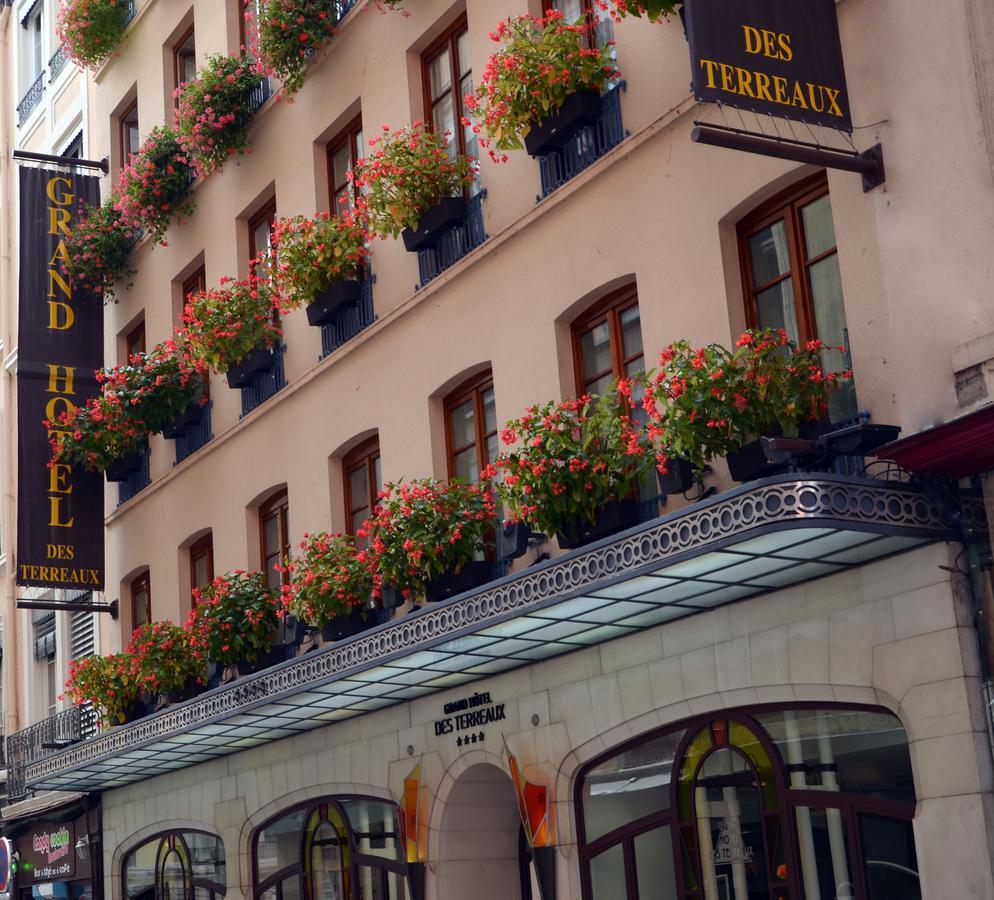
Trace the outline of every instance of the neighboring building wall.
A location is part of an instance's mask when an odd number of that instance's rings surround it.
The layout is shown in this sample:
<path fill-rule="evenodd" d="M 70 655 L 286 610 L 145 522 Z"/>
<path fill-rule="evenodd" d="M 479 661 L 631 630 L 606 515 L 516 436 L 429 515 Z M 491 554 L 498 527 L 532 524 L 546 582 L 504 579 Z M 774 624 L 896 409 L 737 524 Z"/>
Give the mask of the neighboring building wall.
<path fill-rule="evenodd" d="M 173 827 L 199 828 L 218 833 L 225 843 L 228 898 L 251 897 L 250 832 L 285 807 L 326 795 L 357 793 L 400 801 L 404 778 L 421 759 L 429 792 L 428 896 L 440 900 L 466 900 L 465 870 L 444 864 L 452 860 L 491 860 L 482 865 L 517 864 L 498 851 L 506 801 L 498 783 L 472 773 L 469 793 L 462 775 L 481 762 L 507 772 L 502 737 L 534 783 L 553 785 L 558 829 L 558 897 L 567 900 L 580 896 L 573 789 L 580 766 L 629 738 L 701 713 L 765 703 L 806 702 L 879 705 L 896 713 L 907 730 L 918 803 L 914 826 L 923 897 L 994 897 L 991 866 L 992 774 L 969 602 L 945 576 L 958 548 L 936 545 L 827 578 L 699 615 L 431 697 L 385 709 L 288 739 L 103 794 L 105 887 L 107 900 L 121 900 L 121 864 L 126 853 L 151 833 Z M 483 748 L 458 749 L 454 734 L 436 737 L 433 724 L 445 704 L 471 691 L 489 691 L 496 702 L 506 703 L 507 722 L 489 726 Z M 471 824 L 459 811 L 469 795 L 481 803 Z M 488 897 L 487 879 L 476 878 L 473 896 Z M 459 828 L 473 833 L 468 840 L 452 835 Z"/>

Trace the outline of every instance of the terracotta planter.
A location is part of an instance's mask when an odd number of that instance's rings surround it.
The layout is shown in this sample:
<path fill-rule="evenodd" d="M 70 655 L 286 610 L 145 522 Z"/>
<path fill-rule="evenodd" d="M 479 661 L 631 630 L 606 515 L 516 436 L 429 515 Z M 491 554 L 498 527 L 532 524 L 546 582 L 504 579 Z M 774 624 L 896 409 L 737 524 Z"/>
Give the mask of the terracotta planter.
<path fill-rule="evenodd" d="M 360 303 L 361 289 L 360 281 L 355 280 L 346 280 L 333 283 L 328 289 L 317 296 L 306 308 L 306 312 L 309 325 L 314 326 L 321 326 L 333 322 L 343 314 L 350 309 L 354 309 Z"/>
<path fill-rule="evenodd" d="M 134 452 L 114 461 L 105 471 L 105 477 L 108 482 L 121 482 L 125 481 L 141 469 L 144 459 L 146 450 Z"/>
<path fill-rule="evenodd" d="M 493 564 L 486 561 L 472 560 L 465 563 L 458 572 L 448 573 L 425 585 L 425 597 L 428 602 L 437 602 L 473 589 L 493 580 Z"/>
<path fill-rule="evenodd" d="M 467 204 L 464 197 L 459 196 L 444 199 L 423 213 L 416 229 L 405 228 L 401 234 L 407 251 L 414 252 L 436 247 L 446 230 L 465 221 L 467 214 Z"/>
<path fill-rule="evenodd" d="M 273 351 L 266 347 L 259 347 L 252 350 L 248 355 L 228 369 L 226 376 L 229 387 L 234 389 L 244 387 L 251 383 L 256 377 L 271 370 L 274 362 Z"/>
<path fill-rule="evenodd" d="M 593 522 L 585 517 L 578 517 L 563 527 L 557 534 L 558 541 L 561 548 L 571 549 L 583 546 L 636 525 L 639 521 L 639 505 L 637 501 L 630 499 L 612 501 L 596 510 Z"/>
<path fill-rule="evenodd" d="M 541 157 L 559 149 L 582 128 L 596 121 L 601 109 L 601 96 L 597 90 L 580 90 L 568 96 L 560 108 L 534 125 L 524 138 L 526 152 L 533 157 Z"/>
<path fill-rule="evenodd" d="M 198 399 L 188 405 L 184 411 L 162 428 L 162 435 L 168 439 L 174 439 L 184 436 L 187 432 L 201 423 L 204 415 L 204 407 Z"/>
<path fill-rule="evenodd" d="M 666 475 L 657 472 L 660 493 L 666 495 L 685 494 L 694 484 L 694 469 L 689 461 L 682 459 L 670 459 L 667 464 L 668 470 Z"/>

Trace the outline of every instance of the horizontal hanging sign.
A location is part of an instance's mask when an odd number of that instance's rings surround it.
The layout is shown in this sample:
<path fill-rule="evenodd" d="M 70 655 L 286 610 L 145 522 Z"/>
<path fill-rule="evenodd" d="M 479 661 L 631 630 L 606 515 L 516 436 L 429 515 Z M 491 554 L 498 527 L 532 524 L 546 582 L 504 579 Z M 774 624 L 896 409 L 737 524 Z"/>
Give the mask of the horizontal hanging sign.
<path fill-rule="evenodd" d="M 18 358 L 17 371 L 18 443 L 16 583 L 24 586 L 100 590 L 104 587 L 103 479 L 100 473 L 62 464 L 50 465 L 52 432 L 42 423 L 55 421 L 100 392 L 94 373 L 103 365 L 103 299 L 73 290 L 65 269 L 69 261 L 64 238 L 70 234 L 84 204 L 99 205 L 98 177 L 24 167 L 20 168 L 20 229 Z"/>
<path fill-rule="evenodd" d="M 811 124 L 852 132 L 852 123 L 835 4 L 835 0 L 686 0 L 687 35 L 690 47 L 693 91 L 696 99 Z"/>

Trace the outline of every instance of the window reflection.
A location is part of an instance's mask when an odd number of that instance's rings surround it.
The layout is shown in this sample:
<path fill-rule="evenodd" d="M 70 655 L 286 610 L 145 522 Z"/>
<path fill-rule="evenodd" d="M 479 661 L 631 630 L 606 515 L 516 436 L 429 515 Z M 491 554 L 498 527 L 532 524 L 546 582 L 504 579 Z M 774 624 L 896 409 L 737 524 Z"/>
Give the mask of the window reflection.
<path fill-rule="evenodd" d="M 126 856 L 123 867 L 124 896 L 130 900 L 218 900 L 226 894 L 226 880 L 224 846 L 217 836 L 201 832 L 166 832 L 150 838 Z"/>

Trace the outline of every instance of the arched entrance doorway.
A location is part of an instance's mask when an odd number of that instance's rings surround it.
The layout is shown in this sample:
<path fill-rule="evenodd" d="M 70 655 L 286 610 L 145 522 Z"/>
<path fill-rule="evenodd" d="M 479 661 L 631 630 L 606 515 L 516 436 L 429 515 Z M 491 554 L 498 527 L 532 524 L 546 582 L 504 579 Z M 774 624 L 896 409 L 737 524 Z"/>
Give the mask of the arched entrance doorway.
<path fill-rule="evenodd" d="M 440 827 L 435 880 L 437 885 L 436 900 L 520 900 L 522 893 L 519 862 L 519 839 L 520 825 L 513 785 L 509 777 L 494 764 L 480 763 L 470 767 L 460 775 L 447 799 Z"/>

